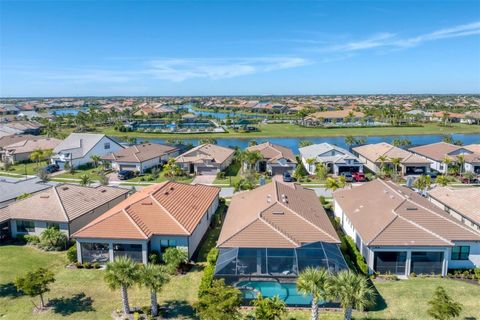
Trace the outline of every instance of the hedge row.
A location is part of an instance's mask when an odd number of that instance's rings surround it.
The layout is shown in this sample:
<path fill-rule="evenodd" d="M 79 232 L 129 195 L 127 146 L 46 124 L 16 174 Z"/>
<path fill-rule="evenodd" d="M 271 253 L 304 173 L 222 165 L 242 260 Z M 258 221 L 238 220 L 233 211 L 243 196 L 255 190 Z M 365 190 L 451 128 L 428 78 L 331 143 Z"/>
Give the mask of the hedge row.
<path fill-rule="evenodd" d="M 357 248 L 355 244 L 353 239 L 350 237 L 345 235 L 344 237 L 346 241 L 346 249 L 348 254 L 355 265 L 358 271 L 359 271 L 366 275 L 368 274 L 368 266 L 365 262 L 364 258 L 363 257 Z"/>
<path fill-rule="evenodd" d="M 198 297 L 200 298 L 205 293 L 207 289 L 211 287 L 213 282 L 216 262 L 219 254 L 218 250 L 214 246 L 210 251 L 207 256 L 207 264 L 204 270 L 204 271 L 199 288 L 198 293 Z"/>

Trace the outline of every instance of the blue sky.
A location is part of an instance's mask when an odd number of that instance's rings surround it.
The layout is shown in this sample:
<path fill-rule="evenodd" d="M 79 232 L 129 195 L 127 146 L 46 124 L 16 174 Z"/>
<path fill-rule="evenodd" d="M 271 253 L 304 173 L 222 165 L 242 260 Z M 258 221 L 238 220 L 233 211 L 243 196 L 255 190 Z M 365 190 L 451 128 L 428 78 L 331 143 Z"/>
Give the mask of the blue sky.
<path fill-rule="evenodd" d="M 0 1 L 0 96 L 159 95 L 323 94 L 414 93 L 480 93 L 480 1 L 359 1 L 172 1 Z"/>

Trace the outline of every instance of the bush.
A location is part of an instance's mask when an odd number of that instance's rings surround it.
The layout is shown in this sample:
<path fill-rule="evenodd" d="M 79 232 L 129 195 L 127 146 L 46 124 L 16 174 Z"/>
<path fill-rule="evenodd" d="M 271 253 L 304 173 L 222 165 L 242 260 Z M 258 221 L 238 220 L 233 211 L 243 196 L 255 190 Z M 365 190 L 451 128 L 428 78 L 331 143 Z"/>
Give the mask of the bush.
<path fill-rule="evenodd" d="M 43 250 L 50 251 L 55 251 L 65 249 L 68 240 L 66 234 L 56 228 L 52 227 L 45 230 L 41 233 L 40 240 L 40 245 Z"/>
<path fill-rule="evenodd" d="M 410 273 L 410 277 L 414 278 L 415 277 L 417 276 L 415 272 L 411 272 L 413 273 Z"/>
<path fill-rule="evenodd" d="M 476 279 L 480 281 L 480 267 L 476 267 L 474 271 Z"/>
<path fill-rule="evenodd" d="M 225 172 L 221 172 L 217 173 L 217 174 L 216 178 L 219 179 L 224 179 L 225 177 Z"/>
<path fill-rule="evenodd" d="M 96 262 L 92 264 L 92 267 L 95 269 L 100 269 L 101 266 L 100 263 Z"/>
<path fill-rule="evenodd" d="M 75 264 L 78 269 L 82 269 L 83 267 L 82 263 L 78 262 L 75 263 Z"/>
<path fill-rule="evenodd" d="M 152 250 L 149 256 L 149 262 L 153 264 L 159 264 L 161 261 L 159 252 L 155 250 Z"/>
<path fill-rule="evenodd" d="M 215 265 L 218 258 L 219 250 L 215 247 L 211 249 L 207 256 L 207 264 Z"/>
<path fill-rule="evenodd" d="M 25 234 L 24 239 L 28 244 L 33 245 L 38 245 L 40 242 L 40 238 L 38 236 L 34 235 L 26 235 Z"/>
<path fill-rule="evenodd" d="M 83 265 L 84 268 L 87 269 L 91 269 L 92 268 L 92 264 L 88 262 L 85 262 Z"/>
<path fill-rule="evenodd" d="M 170 247 L 171 248 L 167 248 L 165 252 L 163 253 L 162 258 L 165 263 L 169 267 L 173 270 L 178 270 L 178 269 L 182 263 L 186 263 L 188 260 L 188 254 L 186 250 L 182 248 Z"/>
<path fill-rule="evenodd" d="M 368 266 L 365 262 L 364 258 L 358 250 L 352 238 L 348 236 L 345 236 L 347 248 L 347 252 L 350 256 L 356 267 L 358 271 L 362 272 L 364 274 L 368 274 Z"/>
<path fill-rule="evenodd" d="M 216 262 L 218 258 L 218 249 L 214 248 L 212 248 L 208 254 L 207 257 L 207 264 L 204 270 L 204 271 L 199 288 L 198 292 L 198 296 L 199 298 L 203 296 L 212 285 L 214 278 L 214 274 Z"/>
<path fill-rule="evenodd" d="M 77 248 L 75 244 L 68 249 L 66 254 L 67 256 L 67 258 L 70 263 L 74 263 L 77 262 Z"/>

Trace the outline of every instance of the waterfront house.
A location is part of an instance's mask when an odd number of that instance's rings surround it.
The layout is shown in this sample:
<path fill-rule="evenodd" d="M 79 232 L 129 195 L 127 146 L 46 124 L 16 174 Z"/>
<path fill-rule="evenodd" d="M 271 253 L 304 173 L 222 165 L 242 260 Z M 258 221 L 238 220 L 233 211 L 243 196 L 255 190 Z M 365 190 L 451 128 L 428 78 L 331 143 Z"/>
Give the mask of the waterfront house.
<path fill-rule="evenodd" d="M 34 151 L 39 150 L 51 150 L 58 146 L 61 142 L 61 140 L 55 138 L 39 137 L 33 138 L 27 138 L 23 140 L 15 142 L 9 145 L 4 146 L 1 151 L 2 161 L 7 161 L 13 164 L 30 160 L 30 156 Z"/>
<path fill-rule="evenodd" d="M 150 169 L 161 165 L 167 162 L 169 158 L 179 156 L 179 149 L 176 147 L 153 143 L 142 143 L 144 144 L 135 145 L 128 147 L 102 157 L 102 161 L 105 163 L 109 163 L 112 168 L 117 171 L 125 170 L 129 170 L 137 172 L 141 174 Z"/>
<path fill-rule="evenodd" d="M 258 145 L 251 146 L 245 149 L 246 151 L 253 152 L 259 152 L 263 158 L 255 163 L 255 170 L 258 172 L 266 172 L 271 175 L 280 175 L 285 172 L 289 172 L 294 170 L 297 164 L 296 158 L 292 151 L 288 148 L 280 145 L 269 143 L 271 142 L 266 142 Z M 248 164 L 244 163 L 244 167 Z"/>
<path fill-rule="evenodd" d="M 337 146 L 327 143 L 322 143 L 299 148 L 301 160 L 306 170 L 312 175 L 316 173 L 316 164 L 321 163 L 327 166 L 330 172 L 335 175 L 339 175 L 343 172 L 363 172 L 363 165 L 358 158 L 346 150 Z M 314 163 L 310 163 L 312 160 L 308 160 L 312 158 Z"/>
<path fill-rule="evenodd" d="M 234 158 L 235 150 L 213 144 L 202 144 L 187 151 L 176 158 L 176 162 L 181 168 L 184 171 L 191 174 L 208 175 L 214 175 L 224 170 L 230 165 Z"/>
<path fill-rule="evenodd" d="M 20 235 L 40 235 L 42 231 L 49 227 L 57 227 L 69 236 L 105 212 L 119 203 L 127 197 L 129 191 L 123 188 L 102 186 L 98 187 L 88 187 L 76 185 L 64 184 L 60 184 L 34 193 L 27 197 L 9 204 L 0 210 L 0 224 L 8 223 L 9 231 L 12 237 Z"/>
<path fill-rule="evenodd" d="M 371 144 L 356 147 L 352 148 L 354 155 L 355 153 L 363 164 L 374 173 L 380 173 L 382 166 L 389 169 L 393 169 L 392 159 L 398 158 L 401 159 L 398 169 L 403 176 L 410 175 L 419 175 L 429 173 L 431 161 L 406 150 L 397 147 L 385 142 L 379 142 L 381 143 Z"/>
<path fill-rule="evenodd" d="M 75 168 L 92 163 L 91 157 L 95 155 L 101 157 L 113 152 L 117 152 L 123 149 L 124 147 L 109 137 L 103 134 L 81 133 L 71 133 L 68 137 L 59 144 L 53 151 L 54 153 L 51 159 L 52 164 L 57 164 L 62 170 L 66 163 Z"/>
<path fill-rule="evenodd" d="M 452 217 L 420 195 L 408 188 L 396 185 L 392 182 L 386 182 L 380 179 L 376 179 L 361 186 L 334 191 L 334 212 L 346 234 L 352 238 L 367 263 L 370 272 L 390 273 L 398 275 L 421 274 L 439 274 L 446 276 L 448 269 L 470 269 L 480 266 L 480 234 Z"/>
<path fill-rule="evenodd" d="M 460 170 L 463 172 L 471 172 L 480 173 L 480 155 L 468 149 L 468 148 L 444 142 L 440 142 L 411 148 L 409 150 L 414 153 L 423 157 L 431 162 L 431 168 L 442 173 L 448 172 L 449 164 L 445 163 L 445 159 L 449 159 L 451 161 L 450 166 L 458 165 L 458 156 L 462 155 L 465 160 L 464 166 Z"/>
<path fill-rule="evenodd" d="M 431 202 L 439 207 L 452 216 L 466 225 L 480 232 L 480 209 L 478 205 L 480 197 L 480 188 L 476 187 L 464 188 L 456 188 L 448 186 L 436 186 L 436 187 L 428 191 L 428 198 Z"/>
<path fill-rule="evenodd" d="M 97 262 L 104 263 L 110 261 L 119 256 L 128 256 L 136 261 L 146 263 L 148 262 L 148 253 L 154 250 L 162 254 L 168 247 L 178 247 L 187 250 L 189 259 L 194 254 L 211 222 L 219 203 L 219 188 L 203 185 L 192 185 L 168 181 L 160 184 L 156 184 L 143 188 L 78 231 L 72 236 L 77 240 L 78 260 L 82 262 Z"/>
<path fill-rule="evenodd" d="M 253 190 L 237 193 L 233 195 L 217 244 L 219 254 L 215 270 L 215 276 L 225 278 L 228 283 L 238 282 L 244 279 L 252 280 L 278 279 L 294 282 L 299 273 L 306 267 L 322 267 L 334 272 L 347 268 L 346 263 L 339 248 L 340 240 L 337 234 L 314 191 L 293 183 L 285 183 L 275 180 L 270 183 L 259 187 Z"/>

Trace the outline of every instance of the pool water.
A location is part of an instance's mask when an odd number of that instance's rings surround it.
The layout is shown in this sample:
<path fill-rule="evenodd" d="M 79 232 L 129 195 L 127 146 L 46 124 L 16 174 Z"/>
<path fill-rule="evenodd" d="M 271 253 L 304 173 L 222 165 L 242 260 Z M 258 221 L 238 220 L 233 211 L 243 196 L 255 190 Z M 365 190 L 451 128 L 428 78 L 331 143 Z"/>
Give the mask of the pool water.
<path fill-rule="evenodd" d="M 297 292 L 295 283 L 279 283 L 275 281 L 243 281 L 236 284 L 235 286 L 240 289 L 245 300 L 250 300 L 255 299 L 259 292 L 264 297 L 273 297 L 277 295 L 288 305 L 311 305 L 311 297 L 302 295 L 302 294 Z M 322 304 L 323 302 L 318 303 Z"/>

